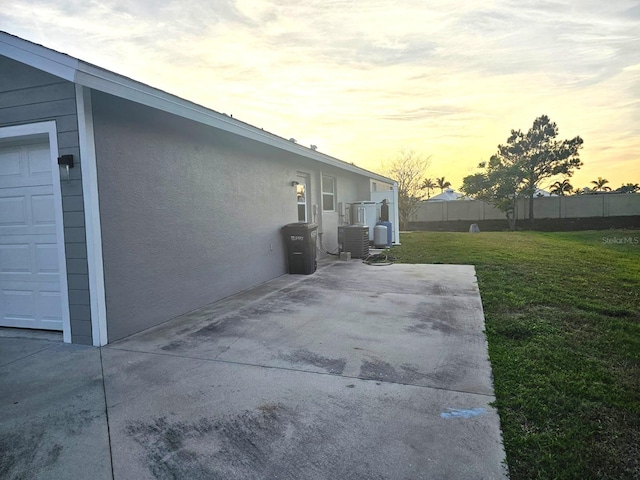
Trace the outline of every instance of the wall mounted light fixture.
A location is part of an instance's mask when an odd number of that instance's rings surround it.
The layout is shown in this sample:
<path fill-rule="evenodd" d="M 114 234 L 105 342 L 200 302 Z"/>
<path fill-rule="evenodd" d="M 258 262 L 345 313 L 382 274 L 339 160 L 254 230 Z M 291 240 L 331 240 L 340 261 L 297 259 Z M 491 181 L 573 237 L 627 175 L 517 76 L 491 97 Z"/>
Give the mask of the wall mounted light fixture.
<path fill-rule="evenodd" d="M 74 164 L 74 160 L 73 155 L 68 154 L 70 155 L 63 155 L 59 157 L 58 158 L 58 165 L 62 166 L 66 166 L 69 168 L 73 168 Z"/>
<path fill-rule="evenodd" d="M 299 182 L 294 180 L 294 181 L 291 182 L 291 186 L 294 187 L 298 186 L 299 184 Z"/>
<path fill-rule="evenodd" d="M 65 155 L 63 155 L 59 157 L 58 158 L 58 164 L 60 167 L 64 167 L 66 171 L 66 180 L 69 181 L 70 177 L 69 173 L 69 169 L 74 167 L 74 160 L 73 155 L 69 154 Z"/>

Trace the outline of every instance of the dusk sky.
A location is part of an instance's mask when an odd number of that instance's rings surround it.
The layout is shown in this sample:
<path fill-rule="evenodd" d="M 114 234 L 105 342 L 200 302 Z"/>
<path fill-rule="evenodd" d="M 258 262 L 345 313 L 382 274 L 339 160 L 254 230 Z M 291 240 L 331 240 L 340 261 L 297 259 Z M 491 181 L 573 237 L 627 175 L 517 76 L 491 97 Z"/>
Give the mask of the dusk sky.
<path fill-rule="evenodd" d="M 32 1 L 3 0 L 0 12 L 0 29 L 172 93 L 307 146 L 317 145 L 319 151 L 377 172 L 383 163 L 404 147 L 431 156 L 430 177 L 446 177 L 455 188 L 507 139 L 511 129 L 528 130 L 536 117 L 545 114 L 558 124 L 561 139 L 580 135 L 585 141 L 581 154 L 584 165 L 570 180 L 574 187 L 588 186 L 598 175 L 607 178 L 614 189 L 627 182 L 640 183 L 640 3 L 636 0 L 486 0 L 482 2 L 448 0 L 394 1 L 378 0 L 356 1 L 307 0 L 293 1 L 231 0 L 128 1 L 122 0 L 89 1 L 85 0 Z"/>

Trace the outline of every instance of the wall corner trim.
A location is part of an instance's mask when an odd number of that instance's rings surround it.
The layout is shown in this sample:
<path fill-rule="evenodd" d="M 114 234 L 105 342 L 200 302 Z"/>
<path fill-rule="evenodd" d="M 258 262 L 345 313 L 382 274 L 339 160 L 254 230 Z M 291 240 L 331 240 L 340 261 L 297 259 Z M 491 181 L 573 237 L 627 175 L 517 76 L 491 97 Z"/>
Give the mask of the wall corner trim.
<path fill-rule="evenodd" d="M 76 84 L 76 98 L 80 152 L 82 168 L 82 180 L 85 221 L 89 283 L 92 332 L 93 346 L 102 346 L 108 343 L 107 331 L 106 304 L 102 243 L 97 174 L 97 169 L 91 98 L 91 92 L 89 88 Z"/>

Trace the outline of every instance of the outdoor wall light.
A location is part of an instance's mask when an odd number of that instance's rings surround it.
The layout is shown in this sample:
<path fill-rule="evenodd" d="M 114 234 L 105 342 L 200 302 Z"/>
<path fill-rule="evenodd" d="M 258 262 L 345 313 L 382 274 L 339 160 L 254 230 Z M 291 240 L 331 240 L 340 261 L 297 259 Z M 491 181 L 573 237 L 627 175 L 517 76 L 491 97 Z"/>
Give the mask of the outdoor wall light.
<path fill-rule="evenodd" d="M 294 187 L 298 186 L 299 184 L 299 182 L 294 180 L 294 181 L 291 182 L 291 186 Z"/>
<path fill-rule="evenodd" d="M 68 154 L 70 155 L 63 155 L 59 157 L 58 158 L 58 165 L 61 166 L 65 166 L 69 168 L 73 168 L 74 164 L 74 162 L 73 155 Z"/>
<path fill-rule="evenodd" d="M 64 167 L 66 171 L 66 180 L 69 181 L 70 179 L 69 169 L 74 167 L 74 162 L 73 155 L 69 154 L 66 155 L 63 155 L 59 157 L 58 158 L 58 164 L 60 167 Z"/>

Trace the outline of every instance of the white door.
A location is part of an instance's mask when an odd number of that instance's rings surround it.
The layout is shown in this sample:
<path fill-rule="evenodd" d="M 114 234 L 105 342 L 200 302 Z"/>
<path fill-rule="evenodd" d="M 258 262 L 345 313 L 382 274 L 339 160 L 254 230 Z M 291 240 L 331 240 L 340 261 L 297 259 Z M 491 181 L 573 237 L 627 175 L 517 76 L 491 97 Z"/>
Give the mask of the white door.
<path fill-rule="evenodd" d="M 60 274 L 58 260 L 58 244 L 53 187 L 51 154 L 48 141 L 32 140 L 28 143 L 0 144 L 0 326 L 54 330 L 63 330 Z"/>

